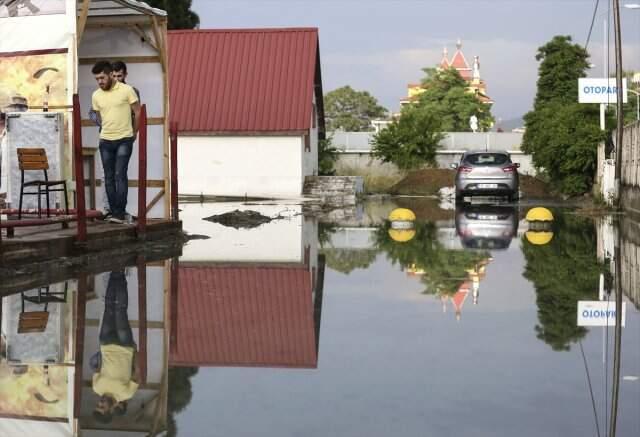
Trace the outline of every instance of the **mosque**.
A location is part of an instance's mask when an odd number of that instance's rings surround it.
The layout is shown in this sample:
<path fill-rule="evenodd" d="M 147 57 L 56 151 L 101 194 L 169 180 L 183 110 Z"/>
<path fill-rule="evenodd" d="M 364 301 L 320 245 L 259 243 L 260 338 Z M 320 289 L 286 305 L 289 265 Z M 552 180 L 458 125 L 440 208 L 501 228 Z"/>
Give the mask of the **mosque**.
<path fill-rule="evenodd" d="M 456 45 L 456 51 L 450 60 L 448 56 L 448 51 L 446 47 L 443 50 L 443 55 L 441 60 L 437 67 L 438 70 L 443 70 L 449 68 L 455 68 L 468 85 L 467 89 L 470 93 L 474 93 L 482 103 L 489 104 L 494 104 L 493 100 L 487 95 L 485 82 L 481 77 L 479 56 L 474 56 L 473 66 L 470 67 L 462 50 L 462 43 L 459 38 Z M 415 84 L 416 83 L 407 85 L 407 96 L 400 100 L 400 107 L 416 101 L 425 90 L 421 83 Z"/>

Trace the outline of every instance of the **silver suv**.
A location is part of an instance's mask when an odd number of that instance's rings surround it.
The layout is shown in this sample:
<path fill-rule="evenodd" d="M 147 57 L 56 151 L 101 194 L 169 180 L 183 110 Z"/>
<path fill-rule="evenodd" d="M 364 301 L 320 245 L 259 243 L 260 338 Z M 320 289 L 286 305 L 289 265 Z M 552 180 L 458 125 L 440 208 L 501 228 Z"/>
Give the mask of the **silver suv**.
<path fill-rule="evenodd" d="M 463 155 L 459 164 L 451 164 L 451 168 L 458 169 L 455 180 L 456 202 L 462 202 L 465 196 L 507 196 L 510 201 L 517 200 L 519 191 L 519 182 L 518 169 L 520 165 L 511 161 L 510 155 L 506 152 L 490 151 L 492 152 L 467 152 Z"/>

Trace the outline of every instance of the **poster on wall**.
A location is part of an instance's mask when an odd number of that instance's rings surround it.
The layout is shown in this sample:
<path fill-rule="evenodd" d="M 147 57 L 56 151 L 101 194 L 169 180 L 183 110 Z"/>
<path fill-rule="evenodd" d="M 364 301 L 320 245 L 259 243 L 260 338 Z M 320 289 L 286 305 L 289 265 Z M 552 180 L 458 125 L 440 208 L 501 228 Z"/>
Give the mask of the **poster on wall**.
<path fill-rule="evenodd" d="M 0 18 L 11 17 L 36 16 L 38 15 L 65 14 L 65 0 L 0 0 Z"/>
<path fill-rule="evenodd" d="M 18 190 L 20 174 L 16 173 L 17 169 L 15 153 L 11 153 L 10 140 L 11 132 L 5 132 L 5 127 L 9 120 L 9 114 L 31 111 L 42 111 L 45 106 L 52 108 L 65 106 L 67 99 L 67 49 L 55 49 L 41 51 L 34 53 L 10 54 L 0 54 L 0 149 L 1 153 L 0 186 L 0 193 L 8 193 L 7 202 L 13 202 L 11 194 L 13 184 Z M 51 176 L 59 177 L 62 154 L 61 145 L 57 144 L 46 151 L 52 168 Z M 37 137 L 48 134 L 41 129 L 34 129 L 28 139 L 13 138 L 19 148 L 21 142 L 27 141 L 31 144 L 38 144 L 46 149 L 46 144 L 53 143 L 51 139 Z M 31 195 L 27 202 L 35 204 L 37 199 Z M 66 132 L 66 129 L 58 127 L 58 131 Z"/>

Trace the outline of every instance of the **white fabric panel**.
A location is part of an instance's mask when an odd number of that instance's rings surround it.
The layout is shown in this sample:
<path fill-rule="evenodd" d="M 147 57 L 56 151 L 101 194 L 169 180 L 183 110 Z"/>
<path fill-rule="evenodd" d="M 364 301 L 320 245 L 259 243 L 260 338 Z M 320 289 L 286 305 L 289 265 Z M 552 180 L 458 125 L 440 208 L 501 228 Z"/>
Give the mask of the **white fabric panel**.
<path fill-rule="evenodd" d="M 124 28 L 86 28 L 78 51 L 80 58 L 85 57 L 106 57 L 113 60 L 119 56 L 156 56 L 157 52 L 147 42 L 142 42 L 140 36 L 134 32 Z M 90 73 L 91 66 L 80 66 L 80 70 L 86 69 L 93 80 L 93 78 Z M 147 33 L 153 35 L 151 31 L 147 28 Z M 80 71 L 80 75 L 84 74 Z"/>
<path fill-rule="evenodd" d="M 4 437 L 18 437 L 35 436 L 58 437 L 71 437 L 72 433 L 71 426 L 67 423 L 62 423 L 35 421 L 20 419 L 12 419 L 2 418 L 0 421 L 0 434 Z"/>
<path fill-rule="evenodd" d="M 8 117 L 9 125 L 7 132 L 7 149 L 3 159 L 6 163 L 8 182 L 7 201 L 12 203 L 12 206 L 18 207 L 20 189 L 21 175 L 18 162 L 17 148 L 28 147 L 39 147 L 45 149 L 49 163 L 48 180 L 59 180 L 61 176 L 61 156 L 63 144 L 64 126 L 62 113 L 42 113 L 30 112 L 28 113 L 10 113 Z M 37 196 L 24 196 L 23 209 L 37 207 Z M 26 171 L 25 176 L 25 182 L 37 179 L 43 179 L 43 171 Z M 59 193 L 51 193 L 50 198 L 50 207 L 55 207 L 56 201 L 61 202 L 62 198 Z M 27 189 L 34 192 L 34 186 Z M 43 198 L 43 208 L 45 199 Z"/>
<path fill-rule="evenodd" d="M 63 15 L 45 15 L 39 16 L 0 18 L 0 52 L 13 52 L 62 48 L 68 48 L 70 35 L 65 32 L 66 17 Z M 33 31 L 33 29 L 47 29 L 47 32 L 41 32 Z"/>
<path fill-rule="evenodd" d="M 96 16 L 109 15 L 108 9 L 123 6 L 120 10 L 123 15 L 134 15 L 143 13 L 161 16 L 165 16 L 167 15 L 165 11 L 155 8 L 150 7 L 149 5 L 141 1 L 131 0 L 92 0 L 89 16 Z M 82 1 L 79 1 L 78 6 L 78 11 L 82 10 Z"/>
<path fill-rule="evenodd" d="M 16 294 L 6 298 L 3 308 L 3 317 L 7 319 L 5 335 L 7 344 L 7 360 L 10 362 L 30 364 L 61 363 L 63 359 L 63 303 L 48 303 L 47 308 L 49 316 L 45 331 L 40 333 L 18 333 L 18 327 L 22 306 L 22 294 Z M 37 304 L 25 301 L 25 312 L 44 311 L 44 304 Z M 50 293 L 60 293 L 64 291 L 64 283 L 50 285 Z M 38 289 L 24 291 L 25 296 L 38 296 Z"/>

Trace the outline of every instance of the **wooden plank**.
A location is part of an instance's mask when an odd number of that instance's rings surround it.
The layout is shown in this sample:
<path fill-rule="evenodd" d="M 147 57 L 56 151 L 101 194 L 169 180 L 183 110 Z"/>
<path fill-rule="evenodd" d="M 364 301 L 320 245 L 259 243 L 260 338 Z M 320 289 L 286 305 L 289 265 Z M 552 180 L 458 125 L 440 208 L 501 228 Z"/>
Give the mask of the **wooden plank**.
<path fill-rule="evenodd" d="M 48 107 L 49 111 L 58 110 L 71 109 L 74 107 L 71 105 L 49 105 Z M 30 104 L 29 109 L 32 110 L 40 110 L 44 109 L 44 106 L 40 105 L 35 105 L 31 106 Z"/>
<path fill-rule="evenodd" d="M 148 120 L 148 125 L 163 125 L 165 121 L 165 117 L 150 117 L 146 120 Z M 96 126 L 94 122 L 92 120 L 88 119 L 84 119 L 80 122 L 83 127 L 94 127 Z"/>
<path fill-rule="evenodd" d="M 165 186 L 165 181 L 163 180 L 158 180 L 152 179 L 154 180 L 147 180 L 147 188 L 164 188 Z M 138 180 L 134 180 L 130 179 L 128 182 L 128 187 L 131 188 L 137 188 L 138 186 Z M 102 180 L 97 180 L 95 185 L 99 187 L 102 186 Z"/>
<path fill-rule="evenodd" d="M 163 321 L 147 321 L 147 329 L 162 329 L 166 326 Z M 85 323 L 87 327 L 100 327 L 100 319 L 87 319 Z M 138 320 L 129 320 L 131 328 L 139 328 L 140 325 Z"/>
<path fill-rule="evenodd" d="M 77 22 L 77 36 L 76 38 L 78 47 L 82 39 L 83 33 L 86 26 L 89 11 L 91 0 L 84 0 L 81 12 Z"/>
<path fill-rule="evenodd" d="M 147 215 L 151 209 L 155 206 L 165 193 L 165 189 L 164 188 L 160 190 L 160 191 L 152 200 L 147 206 Z"/>
<path fill-rule="evenodd" d="M 149 35 L 147 35 L 143 28 L 140 27 L 140 25 L 134 25 L 130 26 L 130 28 L 133 32 L 137 34 L 142 40 L 154 49 L 156 50 L 156 52 L 160 53 L 160 51 L 156 43 L 152 41 Z"/>
<path fill-rule="evenodd" d="M 143 63 L 160 63 L 161 61 L 159 56 L 126 56 L 122 57 L 117 58 L 128 64 Z M 100 58 L 94 57 L 84 57 L 79 59 L 79 65 L 92 65 L 99 61 L 104 60 L 104 57 Z"/>

